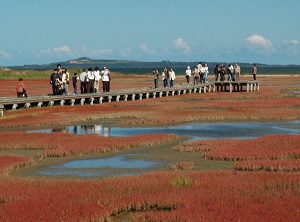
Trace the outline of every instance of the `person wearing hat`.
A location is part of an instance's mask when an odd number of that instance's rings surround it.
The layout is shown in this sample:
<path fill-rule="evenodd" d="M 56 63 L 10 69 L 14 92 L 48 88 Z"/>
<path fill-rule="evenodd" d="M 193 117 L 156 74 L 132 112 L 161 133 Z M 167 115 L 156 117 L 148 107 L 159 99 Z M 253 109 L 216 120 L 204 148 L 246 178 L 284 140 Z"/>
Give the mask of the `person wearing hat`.
<path fill-rule="evenodd" d="M 192 73 L 190 68 L 188 65 L 187 68 L 185 72 L 186 76 L 187 83 L 189 86 L 191 74 Z"/>

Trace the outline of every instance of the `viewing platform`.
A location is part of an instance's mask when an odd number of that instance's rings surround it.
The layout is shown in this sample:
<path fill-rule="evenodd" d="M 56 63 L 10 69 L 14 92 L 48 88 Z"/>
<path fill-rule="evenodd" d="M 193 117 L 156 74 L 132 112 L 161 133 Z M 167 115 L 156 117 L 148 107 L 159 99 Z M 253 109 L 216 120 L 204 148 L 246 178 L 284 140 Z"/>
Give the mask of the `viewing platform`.
<path fill-rule="evenodd" d="M 3 116 L 5 110 L 14 110 L 22 108 L 26 108 L 50 106 L 63 106 L 67 105 L 71 106 L 78 105 L 86 105 L 101 104 L 105 102 L 113 102 L 148 99 L 194 93 L 203 93 L 220 91 L 225 92 L 240 92 L 244 91 L 248 92 L 255 91 L 259 91 L 259 81 L 224 81 L 222 82 L 211 82 L 193 85 L 195 84 L 189 85 L 185 84 L 181 85 L 176 85 L 170 88 L 160 88 L 156 89 L 150 88 L 138 88 L 119 90 L 114 90 L 110 92 L 105 92 L 70 95 L 50 95 L 28 96 L 28 98 L 8 97 L 0 97 L 0 116 Z"/>

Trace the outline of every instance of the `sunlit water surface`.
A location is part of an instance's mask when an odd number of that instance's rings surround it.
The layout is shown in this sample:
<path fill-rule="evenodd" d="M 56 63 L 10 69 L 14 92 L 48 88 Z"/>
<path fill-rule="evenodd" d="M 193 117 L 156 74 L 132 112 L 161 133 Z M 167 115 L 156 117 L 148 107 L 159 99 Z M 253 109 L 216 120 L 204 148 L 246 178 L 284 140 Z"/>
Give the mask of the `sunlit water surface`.
<path fill-rule="evenodd" d="M 81 135 L 90 134 L 95 134 L 110 137 L 123 137 L 143 134 L 160 133 L 175 134 L 179 136 L 188 136 L 192 140 L 217 139 L 232 138 L 243 139 L 254 138 L 266 135 L 275 134 L 300 134 L 300 121 L 296 121 L 292 122 L 245 122 L 231 123 L 227 122 L 223 123 L 196 123 L 167 127 L 138 127 L 134 128 L 112 127 L 107 127 L 101 124 L 87 125 L 70 126 L 62 128 L 35 130 L 28 131 L 29 133 L 34 132 L 42 132 L 46 133 L 59 132 L 63 132 Z M 58 166 L 53 166 L 46 170 L 38 172 L 38 174 L 53 176 L 73 176 L 79 177 L 116 176 L 123 176 L 139 174 L 150 168 L 154 168 L 159 166 L 160 162 L 152 162 L 139 159 L 134 159 L 136 155 L 133 154 L 129 155 L 122 155 L 101 159 L 81 160 L 68 162 Z"/>

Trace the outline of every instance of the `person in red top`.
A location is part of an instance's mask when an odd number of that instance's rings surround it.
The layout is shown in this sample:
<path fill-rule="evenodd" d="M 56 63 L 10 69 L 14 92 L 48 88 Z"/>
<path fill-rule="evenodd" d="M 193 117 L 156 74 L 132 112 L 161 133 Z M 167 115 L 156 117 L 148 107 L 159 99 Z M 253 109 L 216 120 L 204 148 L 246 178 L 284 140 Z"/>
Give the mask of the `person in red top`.
<path fill-rule="evenodd" d="M 23 78 L 19 78 L 19 81 L 16 88 L 16 92 L 18 97 L 28 97 L 26 90 L 25 83 L 24 85 Z"/>

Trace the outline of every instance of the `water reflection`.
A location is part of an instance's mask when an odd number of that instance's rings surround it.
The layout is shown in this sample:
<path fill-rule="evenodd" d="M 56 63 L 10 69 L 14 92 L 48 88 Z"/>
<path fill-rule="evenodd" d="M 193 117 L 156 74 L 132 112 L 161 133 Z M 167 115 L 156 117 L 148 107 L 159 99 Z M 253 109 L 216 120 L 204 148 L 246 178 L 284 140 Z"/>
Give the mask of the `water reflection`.
<path fill-rule="evenodd" d="M 140 160 L 142 159 L 135 159 L 135 155 L 121 155 L 102 159 L 81 160 L 75 161 L 71 161 L 61 165 L 57 166 L 53 166 L 46 170 L 38 172 L 38 174 L 46 175 L 51 176 L 69 176 L 84 177 L 105 176 L 109 176 L 113 175 L 116 176 L 120 176 L 135 175 L 141 173 L 150 168 L 154 168 L 159 166 L 159 162 Z"/>
<path fill-rule="evenodd" d="M 190 136 L 193 140 L 210 139 L 236 138 L 241 139 L 253 138 L 266 135 L 275 134 L 300 134 L 300 121 L 295 121 L 293 122 L 245 122 L 207 123 L 195 123 L 176 126 L 168 127 L 134 127 L 130 128 L 122 127 L 107 127 L 101 124 L 69 126 L 61 128 L 37 130 L 32 130 L 27 132 L 44 132 L 48 133 L 57 132 L 63 132 L 80 135 L 91 134 L 95 134 L 108 137 L 110 136 L 115 137 L 133 136 L 133 135 L 157 133 L 162 133 L 175 134 L 181 136 Z"/>
<path fill-rule="evenodd" d="M 134 128 L 112 127 L 107 127 L 102 124 L 84 125 L 71 126 L 55 129 L 33 130 L 28 132 L 44 132 L 48 133 L 57 132 L 63 132 L 75 134 L 95 134 L 105 136 L 115 136 L 115 137 L 154 133 L 162 133 L 175 134 L 181 136 L 188 136 L 192 139 L 196 140 L 209 139 L 236 138 L 244 139 L 249 138 L 253 138 L 273 134 L 300 134 L 300 121 L 295 121 L 293 122 L 274 122 L 256 123 L 252 122 L 224 123 L 195 123 L 169 127 L 138 127 Z M 45 170 L 37 173 L 42 175 L 67 177 L 68 176 L 77 177 L 102 177 L 115 176 L 119 177 L 123 176 L 140 174 L 156 167 L 162 163 L 145 161 L 140 159 L 135 155 L 131 154 L 132 155 L 124 155 L 107 158 L 88 160 L 73 161 L 57 166 L 52 166 Z"/>

